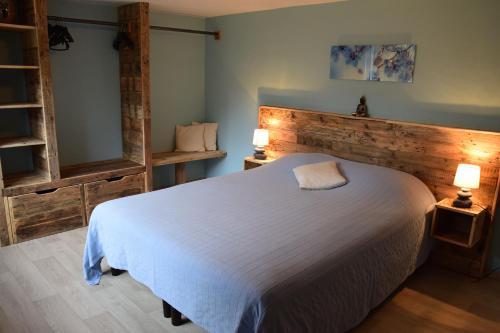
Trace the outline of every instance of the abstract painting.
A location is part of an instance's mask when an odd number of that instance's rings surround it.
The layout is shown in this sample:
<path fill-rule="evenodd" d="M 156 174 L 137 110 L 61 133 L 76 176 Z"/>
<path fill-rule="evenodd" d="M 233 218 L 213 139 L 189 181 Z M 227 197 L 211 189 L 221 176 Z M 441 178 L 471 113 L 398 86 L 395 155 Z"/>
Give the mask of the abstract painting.
<path fill-rule="evenodd" d="M 331 49 L 331 56 L 330 79 L 336 79 L 382 81 L 402 82 L 413 83 L 413 75 L 415 64 L 416 44 L 391 44 L 389 45 L 334 45 Z"/>

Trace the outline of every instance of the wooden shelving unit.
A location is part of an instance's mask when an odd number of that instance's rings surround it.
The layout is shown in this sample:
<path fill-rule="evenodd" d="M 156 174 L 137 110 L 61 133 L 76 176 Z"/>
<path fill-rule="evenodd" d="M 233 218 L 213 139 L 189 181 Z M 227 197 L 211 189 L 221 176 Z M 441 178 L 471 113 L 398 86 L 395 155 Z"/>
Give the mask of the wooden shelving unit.
<path fill-rule="evenodd" d="M 138 193 L 151 189 L 151 124 L 149 79 L 149 7 L 147 3 L 135 3 L 119 7 L 118 14 L 120 24 L 132 27 L 129 36 L 135 45 L 134 49 L 120 49 L 120 76 L 116 79 L 120 81 L 122 122 L 123 158 L 68 166 L 60 168 L 57 147 L 51 72 L 48 45 L 47 0 L 19 0 L 15 2 L 20 6 L 18 24 L 0 24 L 0 31 L 12 32 L 23 42 L 12 45 L 23 45 L 22 59 L 14 59 L 15 64 L 0 64 L 0 70 L 10 70 L 12 74 L 24 78 L 26 95 L 24 100 L 18 100 L 14 103 L 0 100 L 0 120 L 15 109 L 20 113 L 25 112 L 28 119 L 30 137 L 13 137 L 7 133 L 0 133 L 0 246 L 7 245 L 67 230 L 85 225 L 94 206 L 108 200 Z M 31 152 L 32 163 L 16 172 L 11 149 L 16 149 L 22 153 Z M 47 209 L 58 213 L 47 215 Z"/>
<path fill-rule="evenodd" d="M 14 74 L 24 79 L 26 90 L 25 101 L 20 101 L 16 103 L 0 103 L 0 122 L 2 116 L 11 109 L 25 110 L 28 120 L 30 136 L 12 137 L 0 134 L 0 164 L 8 163 L 9 154 L 3 154 L 3 150 L 20 148 L 31 150 L 32 162 L 32 171 L 19 173 L 11 170 L 8 174 L 0 165 L 0 189 L 13 186 L 22 186 L 44 182 L 59 178 L 59 171 L 55 132 L 55 123 L 52 96 L 52 88 L 50 70 L 50 62 L 48 49 L 47 16 L 45 0 L 20 0 L 17 4 L 19 8 L 18 24 L 0 23 L 0 31 L 16 33 L 17 38 L 21 41 L 23 58 L 14 60 L 18 64 L 0 64 L 0 70 L 9 70 L 20 71 Z"/>

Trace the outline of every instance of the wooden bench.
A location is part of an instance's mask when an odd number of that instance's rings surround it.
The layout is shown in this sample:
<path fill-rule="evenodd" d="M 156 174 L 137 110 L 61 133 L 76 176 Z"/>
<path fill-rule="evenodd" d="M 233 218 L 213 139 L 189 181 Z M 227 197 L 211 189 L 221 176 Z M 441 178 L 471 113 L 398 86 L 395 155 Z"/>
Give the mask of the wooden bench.
<path fill-rule="evenodd" d="M 197 161 L 216 158 L 222 158 L 227 156 L 227 152 L 218 150 L 216 151 L 194 152 L 167 152 L 153 153 L 152 160 L 152 166 L 159 166 L 175 164 L 175 183 L 176 185 L 185 183 L 187 179 L 186 174 L 186 163 L 188 162 Z"/>

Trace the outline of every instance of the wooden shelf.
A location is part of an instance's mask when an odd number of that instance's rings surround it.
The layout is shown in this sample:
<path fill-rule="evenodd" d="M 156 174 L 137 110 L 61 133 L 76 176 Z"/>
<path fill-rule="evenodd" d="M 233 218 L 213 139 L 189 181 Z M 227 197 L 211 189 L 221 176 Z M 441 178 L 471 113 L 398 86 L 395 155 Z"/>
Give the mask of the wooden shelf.
<path fill-rule="evenodd" d="M 13 138 L 0 138 L 0 148 L 8 148 L 23 147 L 32 146 L 45 145 L 46 143 L 45 141 L 38 138 L 30 137 L 15 137 Z"/>
<path fill-rule="evenodd" d="M 474 201 L 472 206 L 469 208 L 464 208 L 454 207 L 453 204 L 454 199 L 450 198 L 446 198 L 435 204 L 435 206 L 440 208 L 443 209 L 451 211 L 468 215 L 472 216 L 476 216 L 482 213 L 485 205 L 480 202 L 478 202 Z"/>
<path fill-rule="evenodd" d="M 37 179 L 45 179 L 42 181 L 29 181 L 7 182 L 3 191 L 3 196 L 13 196 L 51 189 L 98 181 L 107 179 L 127 176 L 141 173 L 146 171 L 145 166 L 129 160 L 121 159 L 115 159 L 68 166 L 63 167 L 60 171 L 61 175 L 61 179 L 51 181 L 48 177 Z"/>
<path fill-rule="evenodd" d="M 0 30 L 13 31 L 22 32 L 33 31 L 36 29 L 35 26 L 25 25 L 16 24 L 0 23 Z"/>
<path fill-rule="evenodd" d="M 167 152 L 153 153 L 152 160 L 152 166 L 158 166 L 167 165 L 181 163 L 203 160 L 217 158 L 222 158 L 227 156 L 227 152 L 218 150 L 216 151 L 194 152 Z"/>
<path fill-rule="evenodd" d="M 4 184 L 5 188 L 10 187 L 24 186 L 43 183 L 49 180 L 48 174 L 41 170 L 34 170 L 36 171 L 21 173 L 13 174 L 4 176 Z"/>
<path fill-rule="evenodd" d="M 460 246 L 465 247 L 472 247 L 468 244 L 469 242 L 469 236 L 468 234 L 448 232 L 449 233 L 437 233 L 433 234 L 433 237 L 442 241 L 443 241 Z"/>
<path fill-rule="evenodd" d="M 0 104 L 0 109 L 18 109 L 37 108 L 42 108 L 43 106 L 42 104 L 34 103 L 10 103 L 8 104 Z"/>
<path fill-rule="evenodd" d="M 109 160 L 66 166 L 61 168 L 61 178 L 64 179 L 85 177 L 85 178 L 98 176 L 102 178 L 104 174 L 104 178 L 116 177 L 117 172 L 132 169 L 132 173 L 140 173 L 145 168 L 142 165 L 132 161 L 123 159 L 112 159 L 114 160 Z"/>
<path fill-rule="evenodd" d="M 22 70 L 28 70 L 39 69 L 39 66 L 31 65 L 0 65 L 0 69 L 5 69 Z"/>

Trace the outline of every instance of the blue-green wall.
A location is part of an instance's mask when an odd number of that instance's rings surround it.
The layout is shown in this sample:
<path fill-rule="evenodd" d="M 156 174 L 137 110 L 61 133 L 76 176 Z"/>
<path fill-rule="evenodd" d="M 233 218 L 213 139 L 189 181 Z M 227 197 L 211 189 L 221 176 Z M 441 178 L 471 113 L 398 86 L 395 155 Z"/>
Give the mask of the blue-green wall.
<path fill-rule="evenodd" d="M 50 51 L 52 72 L 59 157 L 61 166 L 122 157 L 121 113 L 120 106 L 119 61 L 118 52 L 112 48 L 112 43 L 116 35 L 116 28 L 103 26 L 79 24 L 65 24 L 75 40 L 68 51 Z M 117 21 L 117 13 L 116 8 L 109 6 L 100 6 L 54 0 L 49 0 L 48 5 L 49 15 L 112 21 Z"/>
<path fill-rule="evenodd" d="M 96 25 L 66 24 L 75 40 L 69 51 L 61 52 L 51 51 L 51 57 L 59 154 L 61 165 L 67 165 L 122 157 L 122 147 L 118 52 L 111 47 L 116 34 L 116 28 Z M 165 151 L 174 149 L 175 124 L 189 124 L 192 120 L 203 121 L 205 115 L 204 98 L 205 78 L 205 39 L 201 36 L 151 30 L 150 38 L 151 57 L 150 62 L 151 80 L 152 136 L 153 151 Z M 115 5 L 92 4 L 54 0 L 49 0 L 49 15 L 117 21 L 117 10 Z M 156 25 L 174 26 L 195 29 L 205 29 L 205 19 L 185 16 L 162 14 L 151 12 L 151 24 Z M 155 168 L 155 187 L 163 187 L 173 184 L 173 168 L 169 167 Z M 204 163 L 191 163 L 188 167 L 188 179 L 202 179 L 205 175 Z"/>
<path fill-rule="evenodd" d="M 222 41 L 216 42 L 207 38 L 206 69 L 206 110 L 208 120 L 220 122 L 219 139 L 220 146 L 228 151 L 228 158 L 207 164 L 207 176 L 214 176 L 241 170 L 243 157 L 252 153 L 252 131 L 257 125 L 258 106 L 263 104 L 294 107 L 350 114 L 355 108 L 361 95 L 366 95 L 370 114 L 377 117 L 496 131 L 500 131 L 500 28 L 500 1 L 494 0 L 351 0 L 332 4 L 301 7 L 213 18 L 207 20 L 207 28 L 222 30 Z M 332 44 L 372 44 L 408 42 L 417 44 L 416 70 L 413 84 L 329 80 L 329 51 Z M 494 252 L 500 257 L 500 233 L 497 227 Z"/>
<path fill-rule="evenodd" d="M 203 121 L 205 117 L 205 38 L 196 35 L 150 30 L 151 52 L 150 58 L 151 80 L 152 128 L 152 143 L 154 152 L 170 151 L 175 149 L 175 124 L 190 124 L 192 120 Z M 152 25 L 170 26 L 201 30 L 205 30 L 205 20 L 201 18 L 158 13 L 151 13 L 150 21 Z M 155 180 L 155 187 L 163 187 L 173 184 L 174 180 L 173 166 L 165 166 L 154 169 Z M 205 177 L 205 167 L 204 162 L 194 162 L 187 165 L 188 179 L 199 179 Z"/>

